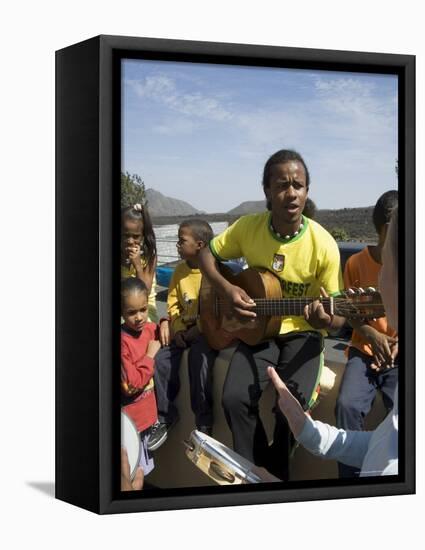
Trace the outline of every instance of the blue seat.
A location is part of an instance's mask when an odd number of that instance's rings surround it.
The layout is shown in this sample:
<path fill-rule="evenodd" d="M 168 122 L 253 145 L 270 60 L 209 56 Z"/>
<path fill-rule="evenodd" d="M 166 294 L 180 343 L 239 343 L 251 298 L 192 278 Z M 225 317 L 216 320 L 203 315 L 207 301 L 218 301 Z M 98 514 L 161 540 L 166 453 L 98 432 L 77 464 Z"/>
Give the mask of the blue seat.
<path fill-rule="evenodd" d="M 160 266 L 156 268 L 156 275 L 157 283 L 161 286 L 165 287 L 169 287 L 170 281 L 175 268 L 170 266 Z"/>

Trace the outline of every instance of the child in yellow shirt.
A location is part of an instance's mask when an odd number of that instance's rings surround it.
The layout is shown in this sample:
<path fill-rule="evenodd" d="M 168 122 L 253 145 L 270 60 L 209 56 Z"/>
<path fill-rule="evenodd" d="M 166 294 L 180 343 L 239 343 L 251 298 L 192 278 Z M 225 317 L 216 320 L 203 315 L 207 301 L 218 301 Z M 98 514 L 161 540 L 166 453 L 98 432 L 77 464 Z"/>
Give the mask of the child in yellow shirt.
<path fill-rule="evenodd" d="M 155 271 L 157 259 L 156 240 L 148 210 L 146 205 L 138 204 L 123 208 L 121 212 L 121 280 L 125 280 L 129 277 L 135 277 L 143 281 L 149 290 L 149 321 L 154 322 L 158 321 L 156 306 L 156 286 Z"/>
<path fill-rule="evenodd" d="M 191 404 L 197 429 L 211 435 L 213 422 L 212 411 L 212 370 L 217 353 L 209 347 L 201 331 L 198 317 L 198 301 L 202 277 L 198 264 L 198 252 L 206 246 L 213 237 L 213 231 L 208 223 L 199 219 L 192 219 L 181 222 L 178 233 L 177 250 L 183 261 L 176 267 L 170 283 L 167 302 L 172 336 L 171 344 L 159 351 L 155 359 L 155 372 L 154 377 L 158 411 L 158 423 L 153 428 L 148 441 L 148 449 L 154 451 L 165 442 L 168 432 L 178 419 L 178 412 L 174 404 L 174 400 L 179 390 L 179 369 L 182 355 L 185 349 L 189 348 L 188 358 Z"/>

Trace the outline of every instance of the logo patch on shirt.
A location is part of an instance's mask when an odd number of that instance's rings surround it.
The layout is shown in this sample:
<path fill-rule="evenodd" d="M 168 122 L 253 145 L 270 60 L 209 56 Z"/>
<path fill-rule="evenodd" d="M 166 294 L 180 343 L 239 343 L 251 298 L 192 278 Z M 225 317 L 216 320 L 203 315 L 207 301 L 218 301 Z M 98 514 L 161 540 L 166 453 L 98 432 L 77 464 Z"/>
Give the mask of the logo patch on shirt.
<path fill-rule="evenodd" d="M 183 300 L 186 306 L 190 306 L 193 300 L 189 298 L 189 297 L 186 291 L 183 295 Z"/>
<path fill-rule="evenodd" d="M 283 270 L 285 262 L 285 256 L 281 254 L 275 254 L 273 260 L 272 269 L 278 272 L 284 271 Z"/>

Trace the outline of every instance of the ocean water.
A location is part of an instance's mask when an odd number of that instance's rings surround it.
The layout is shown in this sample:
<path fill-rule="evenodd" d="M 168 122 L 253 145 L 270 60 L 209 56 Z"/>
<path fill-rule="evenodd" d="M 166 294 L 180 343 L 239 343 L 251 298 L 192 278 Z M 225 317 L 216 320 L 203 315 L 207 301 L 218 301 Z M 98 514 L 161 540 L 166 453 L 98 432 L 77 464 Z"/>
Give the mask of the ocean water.
<path fill-rule="evenodd" d="M 154 230 L 157 244 L 158 260 L 158 266 L 179 259 L 177 254 L 176 245 L 178 238 L 178 224 L 171 225 L 154 226 Z M 227 222 L 215 222 L 210 224 L 215 235 L 220 233 L 227 228 L 228 224 Z"/>

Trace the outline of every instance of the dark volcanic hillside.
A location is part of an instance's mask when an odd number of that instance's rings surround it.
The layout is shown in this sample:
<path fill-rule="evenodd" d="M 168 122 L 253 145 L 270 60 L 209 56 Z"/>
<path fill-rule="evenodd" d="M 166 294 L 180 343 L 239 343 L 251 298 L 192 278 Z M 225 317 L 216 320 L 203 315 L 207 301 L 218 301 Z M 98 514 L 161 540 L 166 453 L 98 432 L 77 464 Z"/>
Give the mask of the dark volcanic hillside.
<path fill-rule="evenodd" d="M 377 237 L 375 229 L 372 220 L 373 206 L 368 207 L 354 208 L 346 208 L 334 210 L 329 210 L 325 209 L 317 211 L 315 219 L 329 231 L 338 228 L 343 229 L 347 234 L 351 240 L 358 240 L 375 241 Z"/>
<path fill-rule="evenodd" d="M 261 201 L 247 201 L 242 203 L 236 207 L 232 209 L 227 212 L 228 215 L 236 216 L 240 216 L 251 213 L 255 213 L 263 211 L 266 209 L 266 204 L 265 199 Z"/>
<path fill-rule="evenodd" d="M 202 213 L 187 202 L 163 195 L 163 194 L 151 188 L 146 190 L 146 198 L 148 202 L 149 213 L 152 217 L 169 216 L 188 216 Z"/>

